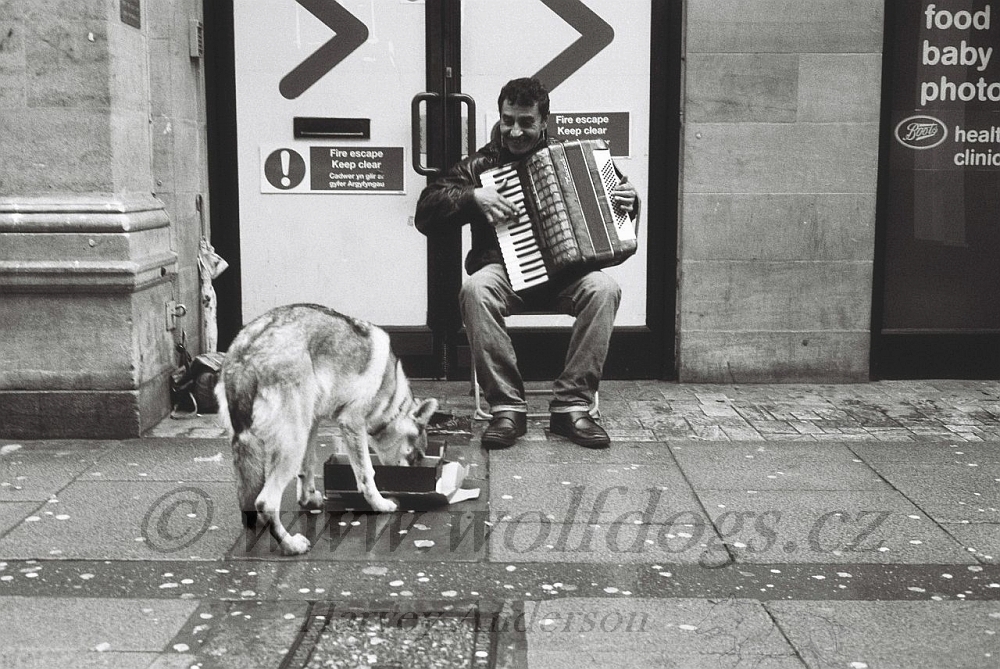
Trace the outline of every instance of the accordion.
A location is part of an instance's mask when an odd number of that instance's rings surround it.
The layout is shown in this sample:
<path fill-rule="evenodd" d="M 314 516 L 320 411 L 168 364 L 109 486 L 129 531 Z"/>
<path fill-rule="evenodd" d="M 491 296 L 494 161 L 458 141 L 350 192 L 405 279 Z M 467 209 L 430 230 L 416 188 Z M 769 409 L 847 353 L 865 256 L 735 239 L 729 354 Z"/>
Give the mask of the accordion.
<path fill-rule="evenodd" d="M 520 214 L 496 226 L 496 232 L 507 273 L 514 290 L 519 291 L 541 284 L 570 268 L 600 268 L 620 264 L 637 251 L 636 226 L 629 214 L 614 203 L 610 194 L 623 179 L 614 164 L 607 143 L 602 140 L 580 140 L 546 146 L 523 160 L 486 171 L 480 175 L 481 185 L 495 188 L 515 205 Z"/>

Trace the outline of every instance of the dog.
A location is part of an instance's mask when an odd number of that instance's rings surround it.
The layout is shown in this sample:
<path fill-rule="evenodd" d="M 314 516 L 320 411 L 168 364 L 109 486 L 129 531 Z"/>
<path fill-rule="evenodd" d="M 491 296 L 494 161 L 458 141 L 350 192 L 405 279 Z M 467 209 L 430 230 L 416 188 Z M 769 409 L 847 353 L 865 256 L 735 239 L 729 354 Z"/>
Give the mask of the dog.
<path fill-rule="evenodd" d="M 275 308 L 244 326 L 227 350 L 216 388 L 220 421 L 230 436 L 236 474 L 237 494 L 245 527 L 253 529 L 261 520 L 287 556 L 307 552 L 312 543 L 301 534 L 290 535 L 281 523 L 280 508 L 283 492 L 290 481 L 298 474 L 298 504 L 305 509 L 322 508 L 323 494 L 315 488 L 315 445 L 320 419 L 332 419 L 340 429 L 359 490 L 375 512 L 394 512 L 398 503 L 383 497 L 376 487 L 369 446 L 375 451 L 381 464 L 412 466 L 422 458 L 426 447 L 426 428 L 439 403 L 434 399 L 414 400 L 400 361 L 391 350 L 388 333 L 378 327 L 315 304 L 295 304 Z"/>

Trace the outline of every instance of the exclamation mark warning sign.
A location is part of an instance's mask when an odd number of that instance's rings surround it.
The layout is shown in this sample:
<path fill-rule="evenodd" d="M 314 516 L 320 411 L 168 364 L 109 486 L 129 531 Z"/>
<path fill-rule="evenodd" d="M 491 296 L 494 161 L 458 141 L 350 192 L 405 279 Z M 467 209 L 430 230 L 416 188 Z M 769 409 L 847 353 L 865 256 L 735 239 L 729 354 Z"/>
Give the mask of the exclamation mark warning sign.
<path fill-rule="evenodd" d="M 286 188 L 290 187 L 291 179 L 287 176 L 289 172 L 290 154 L 289 150 L 281 150 L 280 155 L 282 176 L 281 179 L 281 185 Z"/>
<path fill-rule="evenodd" d="M 302 156 L 293 149 L 283 148 L 271 151 L 263 161 L 263 170 L 265 181 L 262 185 L 262 192 L 267 192 L 267 185 L 279 190 L 285 191 L 293 189 L 302 184 L 306 174 L 306 164 Z"/>

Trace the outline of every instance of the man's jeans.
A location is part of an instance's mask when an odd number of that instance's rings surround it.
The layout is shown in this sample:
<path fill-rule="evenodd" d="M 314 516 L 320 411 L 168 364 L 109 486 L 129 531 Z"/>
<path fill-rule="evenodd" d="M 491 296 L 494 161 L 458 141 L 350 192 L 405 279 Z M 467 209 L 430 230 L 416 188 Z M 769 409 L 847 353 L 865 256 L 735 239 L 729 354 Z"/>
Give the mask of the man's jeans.
<path fill-rule="evenodd" d="M 523 380 L 517 366 L 515 352 L 505 326 L 504 317 L 521 312 L 526 308 L 525 302 L 512 289 L 502 265 L 490 264 L 477 271 L 463 284 L 459 297 L 461 309 L 479 382 L 492 411 L 526 411 Z M 551 412 L 564 412 L 585 409 L 591 405 L 599 384 L 621 295 L 619 286 L 612 277 L 595 270 L 568 284 L 552 297 L 550 304 L 539 305 L 532 301 L 531 307 L 541 306 L 576 317 L 562 374 L 553 383 L 554 396 L 550 406 Z"/>

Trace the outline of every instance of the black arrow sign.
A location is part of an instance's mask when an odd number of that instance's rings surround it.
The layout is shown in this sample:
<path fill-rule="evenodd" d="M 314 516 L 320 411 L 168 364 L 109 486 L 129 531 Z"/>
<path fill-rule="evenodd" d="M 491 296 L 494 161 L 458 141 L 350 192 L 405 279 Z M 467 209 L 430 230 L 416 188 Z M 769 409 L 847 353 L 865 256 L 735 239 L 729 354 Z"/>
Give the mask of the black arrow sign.
<path fill-rule="evenodd" d="M 552 91 L 613 41 L 615 32 L 612 27 L 580 0 L 541 0 L 545 5 L 581 34 L 580 38 L 558 55 L 535 74 L 546 86 L 548 90 Z"/>
<path fill-rule="evenodd" d="M 298 97 L 368 39 L 369 32 L 366 26 L 337 2 L 330 0 L 295 0 L 303 7 L 335 32 L 335 36 L 318 49 L 284 77 L 279 84 L 279 92 L 287 99 L 293 99 Z"/>

